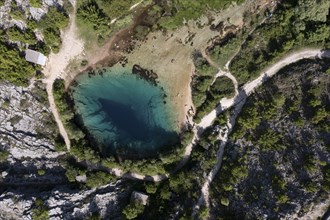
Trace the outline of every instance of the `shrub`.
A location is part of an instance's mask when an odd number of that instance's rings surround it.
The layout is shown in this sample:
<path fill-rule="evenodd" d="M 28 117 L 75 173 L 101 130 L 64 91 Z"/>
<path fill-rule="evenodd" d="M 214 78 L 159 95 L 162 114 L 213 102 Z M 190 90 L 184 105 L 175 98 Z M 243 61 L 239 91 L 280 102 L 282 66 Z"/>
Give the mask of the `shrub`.
<path fill-rule="evenodd" d="M 33 220 L 42 220 L 49 219 L 49 212 L 46 205 L 44 204 L 43 200 L 39 199 L 36 199 L 35 204 L 34 202 L 35 208 L 33 208 L 31 212 L 32 212 L 32 216 L 31 216 Z"/>
<path fill-rule="evenodd" d="M 25 60 L 23 55 L 20 51 L 13 47 L 13 45 L 9 45 L 1 43 L 0 46 L 0 63 L 1 61 L 0 70 L 0 80 L 3 81 L 7 81 L 20 86 L 24 86 L 28 85 L 29 81 L 30 78 L 35 74 L 36 68 Z"/>
<path fill-rule="evenodd" d="M 122 212 L 124 215 L 126 219 L 134 219 L 138 217 L 142 212 L 143 214 L 144 208 L 145 207 L 141 204 L 136 202 L 135 203 L 131 203 L 124 208 Z"/>
<path fill-rule="evenodd" d="M 90 188 L 93 188 L 100 187 L 100 186 L 108 184 L 110 182 L 115 181 L 115 179 L 111 174 L 100 171 L 96 171 L 98 172 L 90 172 L 87 174 L 87 178 L 86 185 L 87 186 Z"/>
<path fill-rule="evenodd" d="M 42 6 L 42 0 L 29 0 L 29 3 L 32 7 L 39 8 Z"/>
<path fill-rule="evenodd" d="M 7 161 L 9 154 L 9 152 L 8 151 L 0 150 L 0 163 L 2 163 L 6 161 Z"/>

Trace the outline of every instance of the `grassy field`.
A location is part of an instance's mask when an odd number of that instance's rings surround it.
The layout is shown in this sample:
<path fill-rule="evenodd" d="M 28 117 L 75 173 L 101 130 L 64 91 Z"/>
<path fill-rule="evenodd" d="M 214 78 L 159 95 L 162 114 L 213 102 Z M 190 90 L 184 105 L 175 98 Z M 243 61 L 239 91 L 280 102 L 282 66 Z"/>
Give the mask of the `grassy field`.
<path fill-rule="evenodd" d="M 209 10 L 214 11 L 218 11 L 227 7 L 234 2 L 239 4 L 245 1 L 241 0 L 236 1 L 228 0 L 208 0 L 204 1 L 190 0 L 174 0 L 170 1 L 162 1 L 160 4 L 164 11 L 165 16 L 160 19 L 159 24 L 162 29 L 166 29 L 170 30 L 175 29 L 181 26 L 186 22 L 190 20 L 195 20 L 199 18 L 203 15 Z"/>

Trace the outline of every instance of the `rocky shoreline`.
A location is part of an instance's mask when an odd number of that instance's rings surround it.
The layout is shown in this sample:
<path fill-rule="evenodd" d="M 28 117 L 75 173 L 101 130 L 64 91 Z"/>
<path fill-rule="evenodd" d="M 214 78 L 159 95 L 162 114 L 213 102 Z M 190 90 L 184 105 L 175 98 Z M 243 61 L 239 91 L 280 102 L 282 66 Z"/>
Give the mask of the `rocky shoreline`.
<path fill-rule="evenodd" d="M 157 86 L 157 83 L 158 75 L 152 70 L 145 69 L 140 66 L 136 64 L 134 64 L 132 69 L 132 73 L 137 75 L 143 79 L 151 83 L 152 85 Z"/>

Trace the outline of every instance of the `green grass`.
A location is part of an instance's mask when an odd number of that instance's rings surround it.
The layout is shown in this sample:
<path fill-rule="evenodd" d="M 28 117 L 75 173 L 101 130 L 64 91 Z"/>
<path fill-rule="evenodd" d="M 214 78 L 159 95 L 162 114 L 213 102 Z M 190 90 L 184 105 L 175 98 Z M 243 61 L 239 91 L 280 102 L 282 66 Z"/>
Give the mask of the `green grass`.
<path fill-rule="evenodd" d="M 194 20 L 199 18 L 203 15 L 209 10 L 214 11 L 218 11 L 227 7 L 235 1 L 229 0 L 208 0 L 204 1 L 190 0 L 173 0 L 171 1 L 164 1 L 160 3 L 163 8 L 165 12 L 166 16 L 160 19 L 159 24 L 162 29 L 172 30 L 177 28 L 183 25 L 185 21 Z M 237 0 L 238 4 L 242 3 L 242 0 Z"/>
<path fill-rule="evenodd" d="M 122 28 L 131 22 L 131 20 L 128 15 L 131 13 L 129 10 L 131 6 L 140 1 L 137 0 L 128 0 L 124 1 L 118 0 L 109 1 L 97 0 L 84 0 L 78 1 L 77 12 L 77 24 L 79 28 L 81 35 L 88 45 L 92 45 L 94 41 L 99 43 L 98 44 L 102 45 L 109 36 L 117 30 Z M 120 24 L 110 24 L 112 19 L 116 18 Z"/>
<path fill-rule="evenodd" d="M 11 8 L 10 15 L 13 19 L 18 20 L 20 20 L 25 21 L 26 19 L 25 13 L 21 8 L 15 7 L 16 8 Z"/>

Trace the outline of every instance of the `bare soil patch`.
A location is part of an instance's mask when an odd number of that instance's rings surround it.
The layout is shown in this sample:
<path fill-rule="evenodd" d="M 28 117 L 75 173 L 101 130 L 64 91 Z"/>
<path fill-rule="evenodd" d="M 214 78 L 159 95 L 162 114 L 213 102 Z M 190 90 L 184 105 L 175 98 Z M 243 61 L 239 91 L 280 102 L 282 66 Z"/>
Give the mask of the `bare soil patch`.
<path fill-rule="evenodd" d="M 85 59 L 88 60 L 88 65 L 70 73 L 70 78 L 67 82 L 72 81 L 77 74 L 95 67 L 104 67 L 124 65 L 131 67 L 136 64 L 145 69 L 152 70 L 157 74 L 160 84 L 164 86 L 167 94 L 167 101 L 174 104 L 177 116 L 177 128 L 192 120 L 187 113 L 193 106 L 190 86 L 191 78 L 194 73 L 194 68 L 191 55 L 194 50 L 199 50 L 204 51 L 209 45 L 214 38 L 223 36 L 234 29 L 240 29 L 243 25 L 244 14 L 251 11 L 256 10 L 257 6 L 264 5 L 265 0 L 261 0 L 253 3 L 249 2 L 238 6 L 234 5 L 218 13 L 211 13 L 195 22 L 190 21 L 184 26 L 174 31 L 169 31 L 166 33 L 160 31 L 151 33 L 147 35 L 144 41 L 137 41 L 134 37 L 134 28 L 138 25 L 146 25 L 145 14 L 148 7 L 142 8 L 138 7 L 131 25 L 115 34 L 101 49 L 97 47 L 86 53 Z M 221 23 L 221 29 L 209 28 L 216 26 Z"/>

